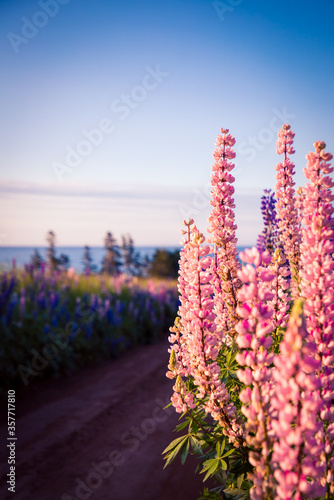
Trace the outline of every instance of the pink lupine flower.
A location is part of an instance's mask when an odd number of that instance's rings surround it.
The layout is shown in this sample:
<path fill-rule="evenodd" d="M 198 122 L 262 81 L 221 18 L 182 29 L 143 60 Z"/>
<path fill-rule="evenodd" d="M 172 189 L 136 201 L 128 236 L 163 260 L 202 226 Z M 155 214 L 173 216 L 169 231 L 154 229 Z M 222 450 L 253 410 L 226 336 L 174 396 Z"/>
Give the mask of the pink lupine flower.
<path fill-rule="evenodd" d="M 70 267 L 67 271 L 67 275 L 71 280 L 75 275 L 75 269 L 72 267 Z"/>
<path fill-rule="evenodd" d="M 220 335 L 216 331 L 216 327 L 213 297 L 212 274 L 209 254 L 211 250 L 209 246 L 204 244 L 205 239 L 192 224 L 186 223 L 188 227 L 188 237 L 181 253 L 178 289 L 180 294 L 179 318 L 171 331 L 170 341 L 172 345 L 168 376 L 172 378 L 177 377 L 177 382 L 174 386 L 173 404 L 178 412 L 183 412 L 193 408 L 195 404 L 193 395 L 187 388 L 181 377 L 191 378 L 197 388 L 196 398 L 201 400 L 205 411 L 221 424 L 223 434 L 227 435 L 230 441 L 239 446 L 243 441 L 243 430 L 236 416 L 236 408 L 230 400 L 230 396 L 220 378 L 220 368 L 216 361 L 221 343 Z"/>
<path fill-rule="evenodd" d="M 299 234 L 301 234 L 302 229 L 303 209 L 303 205 L 305 197 L 304 191 L 302 187 L 299 187 L 296 192 L 295 203 L 296 210 L 297 212 L 297 229 Z"/>
<path fill-rule="evenodd" d="M 274 438 L 272 461 L 275 468 L 274 476 L 278 484 L 277 489 L 277 498 L 284 500 L 288 498 L 301 499 L 306 495 L 308 499 L 322 496 L 326 490 L 320 480 L 324 471 L 324 466 L 320 461 L 325 447 L 319 438 L 322 431 L 322 424 L 317 418 L 317 414 L 322 405 L 319 396 L 320 381 L 314 371 L 319 368 L 320 362 L 314 358 L 316 347 L 314 342 L 307 332 L 304 317 L 302 313 L 302 301 L 298 300 L 293 307 L 287 330 L 281 345 L 281 354 L 275 356 L 274 363 L 277 369 L 273 373 L 276 383 L 275 390 L 272 397 L 271 408 L 274 417 L 272 421 L 272 434 Z"/>
<path fill-rule="evenodd" d="M 238 319 L 235 311 L 237 305 L 236 292 L 240 285 L 237 275 L 238 270 L 240 266 L 237 257 L 237 247 L 236 228 L 234 210 L 235 206 L 233 197 L 234 189 L 232 185 L 235 179 L 230 173 L 236 165 L 231 161 L 236 155 L 232 148 L 235 143 L 235 138 L 230 134 L 228 129 L 221 128 L 222 135 L 218 135 L 216 143 L 217 148 L 214 152 L 215 163 L 212 167 L 213 172 L 211 177 L 212 193 L 212 209 L 209 219 L 208 231 L 211 235 L 210 242 L 215 244 L 214 275 L 216 326 L 223 341 L 228 341 L 230 335 L 234 334 L 233 327 Z"/>
<path fill-rule="evenodd" d="M 253 483 L 250 494 L 252 500 L 270 499 L 299 500 L 320 497 L 326 493 L 329 499 L 334 493 L 334 409 L 332 404 L 334 394 L 334 226 L 331 188 L 334 184 L 329 175 L 333 170 L 329 162 L 333 156 L 325 152 L 325 143 L 315 142 L 315 151 L 307 156 L 308 163 L 305 173 L 310 183 L 295 195 L 293 179 L 294 166 L 289 157 L 293 152 L 293 133 L 288 125 L 284 125 L 277 140 L 277 154 L 284 154 L 284 161 L 277 165 L 277 206 L 281 244 L 261 253 L 256 247 L 239 253 L 244 264 L 241 269 L 237 259 L 234 212 L 233 164 L 235 139 L 225 130 L 217 137 L 212 178 L 212 210 L 209 221 L 210 247 L 191 219 L 185 222 L 186 230 L 181 230 L 183 237 L 178 285 L 180 306 L 169 340 L 171 345 L 167 377 L 176 379 L 171 400 L 177 412 L 184 413 L 196 408 L 202 409 L 220 424 L 222 432 L 235 447 L 243 446 L 242 450 L 254 470 L 247 476 Z M 239 351 L 235 359 L 241 367 L 237 372 L 238 379 L 245 386 L 239 395 L 244 422 L 237 410 L 221 378 L 221 354 L 226 353 L 226 346 Z M 302 310 L 302 302 L 297 300 L 288 323 L 292 288 L 292 297 L 303 295 L 305 319 Z M 276 342 L 280 337 L 275 334 L 287 326 L 278 356 Z"/>
<path fill-rule="evenodd" d="M 291 306 L 291 301 L 289 291 L 289 287 L 290 283 L 289 278 L 290 273 L 289 269 L 286 265 L 286 259 L 281 249 L 277 248 L 273 255 L 273 261 L 269 268 L 272 273 L 274 273 L 274 277 L 271 290 L 273 294 L 273 298 L 270 302 L 270 306 L 273 311 L 272 321 L 274 326 L 283 328 L 286 327 L 289 314 L 289 310 Z"/>
<path fill-rule="evenodd" d="M 294 298 L 298 295 L 299 275 L 299 271 L 300 239 L 298 229 L 298 215 L 295 204 L 295 194 L 293 177 L 294 171 L 294 163 L 290 160 L 289 155 L 294 154 L 293 143 L 294 134 L 291 130 L 290 125 L 286 124 L 279 131 L 276 146 L 277 154 L 284 154 L 284 158 L 283 162 L 277 164 L 276 168 L 277 174 L 276 193 L 277 203 L 276 203 L 279 233 L 279 237 L 284 249 L 284 252 L 289 261 L 293 280 L 295 284 L 292 290 Z"/>
<path fill-rule="evenodd" d="M 186 385 L 180 376 L 177 376 L 176 382 L 173 387 L 174 393 L 171 399 L 172 403 L 176 410 L 176 412 L 181 413 L 186 412 L 190 409 L 195 408 L 194 399 L 194 395 L 187 391 Z"/>
<path fill-rule="evenodd" d="M 333 367 L 334 343 L 334 264 L 333 256 L 334 244 L 333 194 L 330 189 L 334 183 L 327 175 L 334 171 L 329 162 L 332 158 L 331 154 L 325 152 L 325 143 L 319 141 L 314 144 L 315 152 L 310 152 L 306 157 L 308 161 L 307 166 L 304 170 L 305 175 L 310 181 L 304 189 L 303 220 L 304 227 L 302 232 L 301 255 L 301 289 L 302 295 L 305 299 L 305 313 L 307 317 L 307 328 L 313 337 L 316 344 L 321 366 L 319 370 L 321 381 L 321 395 L 323 406 L 320 413 L 320 417 L 326 427 L 334 424 L 334 412 L 331 401 L 334 397 L 334 371 Z M 328 488 L 330 488 L 331 472 L 334 467 L 334 439 L 328 433 L 324 440 L 326 451 L 326 475 Z"/>
<path fill-rule="evenodd" d="M 240 399 L 243 403 L 242 412 L 247 419 L 246 428 L 248 432 L 246 442 L 254 449 L 249 454 L 249 461 L 254 467 L 253 473 L 248 475 L 254 483 L 250 493 L 252 500 L 258 500 L 270 497 L 274 490 L 274 480 L 270 462 L 270 455 L 272 444 L 270 433 L 271 429 L 270 400 L 273 394 L 272 371 L 270 367 L 273 357 L 269 350 L 272 343 L 271 334 L 274 328 L 271 319 L 273 312 L 265 302 L 274 299 L 271 290 L 272 282 L 275 276 L 265 267 L 270 259 L 265 251 L 262 255 L 256 247 L 240 253 L 240 258 L 247 263 L 237 274 L 244 283 L 237 295 L 240 304 L 238 310 L 241 317 L 247 316 L 247 319 L 242 319 L 235 327 L 237 334 L 236 343 L 241 349 L 236 358 L 239 364 L 247 368 L 239 369 L 237 373 L 238 379 L 247 386 L 240 394 Z M 246 314 L 242 313 L 242 309 L 246 310 Z"/>

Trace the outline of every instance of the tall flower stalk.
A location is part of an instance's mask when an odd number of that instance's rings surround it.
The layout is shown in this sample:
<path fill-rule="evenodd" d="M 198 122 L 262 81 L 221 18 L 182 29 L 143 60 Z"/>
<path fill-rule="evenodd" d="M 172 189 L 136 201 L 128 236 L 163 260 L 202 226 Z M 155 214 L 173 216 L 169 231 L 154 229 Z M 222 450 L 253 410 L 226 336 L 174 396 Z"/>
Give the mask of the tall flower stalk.
<path fill-rule="evenodd" d="M 316 347 L 314 341 L 308 334 L 302 312 L 302 301 L 298 300 L 295 304 L 290 318 L 288 328 L 280 345 L 281 354 L 276 356 L 274 362 L 276 369 L 273 373 L 276 384 L 271 404 L 273 412 L 278 412 L 272 422 L 273 434 L 275 438 L 273 449 L 272 463 L 275 468 L 274 475 L 277 481 L 277 498 L 282 500 L 291 499 L 315 498 L 323 495 L 325 490 L 320 481 L 324 471 L 324 467 L 319 460 L 324 448 L 323 443 L 316 437 L 322 430 L 322 423 L 318 421 L 317 414 L 321 407 L 321 402 L 318 392 L 320 381 L 315 372 L 320 368 L 320 361 L 315 359 Z"/>
<path fill-rule="evenodd" d="M 170 370 L 166 375 L 171 378 L 177 378 L 174 387 L 174 394 L 171 399 L 176 411 L 181 413 L 193 409 L 194 405 L 194 392 L 186 387 L 182 377 L 186 376 L 196 388 L 195 397 L 201 400 L 206 413 L 210 414 L 222 426 L 222 433 L 228 436 L 229 440 L 238 445 L 243 441 L 243 429 L 237 421 L 236 409 L 224 384 L 220 379 L 220 367 L 216 361 L 221 343 L 220 337 L 216 332 L 215 314 L 213 310 L 214 303 L 212 297 L 214 290 L 212 284 L 212 259 L 209 255 L 211 251 L 210 247 L 206 245 L 204 236 L 188 220 L 188 235 L 181 253 L 181 263 L 179 283 L 178 289 L 180 294 L 179 319 L 176 326 L 172 330 L 170 341 L 173 345 L 171 349 Z"/>
<path fill-rule="evenodd" d="M 283 246 L 286 255 L 289 261 L 292 277 L 296 285 L 292 290 L 295 298 L 298 294 L 299 279 L 300 239 L 298 229 L 298 216 L 295 204 L 295 194 L 293 177 L 294 173 L 294 163 L 290 160 L 290 155 L 295 153 L 293 146 L 293 139 L 295 134 L 291 130 L 290 125 L 286 124 L 279 131 L 276 146 L 276 150 L 279 155 L 284 154 L 283 162 L 278 163 L 276 167 L 276 186 L 277 210 L 279 233 L 280 240 Z"/>
<path fill-rule="evenodd" d="M 245 283 L 238 292 L 239 303 L 238 312 L 243 319 L 235 326 L 238 333 L 236 341 L 240 350 L 236 358 L 239 364 L 247 368 L 238 370 L 237 375 L 240 381 L 247 386 L 240 394 L 240 400 L 244 405 L 241 410 L 247 420 L 246 427 L 247 431 L 246 442 L 251 448 L 249 455 L 249 460 L 255 471 L 248 475 L 254 484 L 250 491 L 251 499 L 256 500 L 273 498 L 274 490 L 274 481 L 270 458 L 272 443 L 270 435 L 271 428 L 270 401 L 273 392 L 272 371 L 271 366 L 274 355 L 269 351 L 272 344 L 272 333 L 274 326 L 271 320 L 273 312 L 266 303 L 274 298 L 270 289 L 270 285 L 274 277 L 266 267 L 270 260 L 270 254 L 266 253 L 260 254 L 257 248 L 240 253 L 240 257 L 246 264 L 238 273 L 240 279 Z"/>
<path fill-rule="evenodd" d="M 334 396 L 334 271 L 334 262 L 333 258 L 334 244 L 333 195 L 331 191 L 334 183 L 328 175 L 334 170 L 329 162 L 332 158 L 331 154 L 325 152 L 326 143 L 319 141 L 314 144 L 315 152 L 310 152 L 306 157 L 308 161 L 307 166 L 304 171 L 309 182 L 304 190 L 305 193 L 303 219 L 304 228 L 302 233 L 301 256 L 301 283 L 302 295 L 305 299 L 305 313 L 307 317 L 307 326 L 316 343 L 320 364 L 319 372 L 321 380 L 321 397 L 324 403 L 324 407 L 320 413 L 320 417 L 324 424 L 326 432 L 324 437 L 326 454 L 326 480 L 329 495 L 331 486 L 333 494 L 334 446 L 334 409 L 332 403 Z"/>
<path fill-rule="evenodd" d="M 295 204 L 297 212 L 297 229 L 301 239 L 302 224 L 303 214 L 303 207 L 305 196 L 304 191 L 302 187 L 299 187 L 296 192 L 296 202 Z"/>
<path fill-rule="evenodd" d="M 305 173 L 310 183 L 295 195 L 293 178 L 294 166 L 289 157 L 293 152 L 293 133 L 288 125 L 283 125 L 277 143 L 277 154 L 284 154 L 284 160 L 277 165 L 276 218 L 273 194 L 267 191 L 262 201 L 265 229 L 259 240 L 259 247 L 246 250 L 237 256 L 233 197 L 234 139 L 225 128 L 217 138 L 212 177 L 212 210 L 209 220 L 210 239 L 206 241 L 191 219 L 185 223 L 183 247 L 180 256 L 179 283 L 180 308 L 169 338 L 171 344 L 168 377 L 176 380 L 171 403 L 187 419 L 177 427 L 182 430 L 189 424 L 187 434 L 178 438 L 165 450 L 169 464 L 179 452 L 183 463 L 191 445 L 193 452 L 200 456 L 200 466 L 206 474 L 204 480 L 211 476 L 218 480 L 219 486 L 210 492 L 210 498 L 250 496 L 252 500 L 307 500 L 325 495 L 327 500 L 333 499 L 334 441 L 334 256 L 333 182 L 328 175 L 334 170 L 329 163 L 332 157 L 321 142 L 315 143 L 315 151 L 307 156 L 308 163 Z M 292 300 L 297 298 L 295 304 L 291 313 Z M 275 235 L 275 219 L 279 227 Z"/>
<path fill-rule="evenodd" d="M 273 311 L 272 321 L 274 326 L 282 328 L 286 327 L 289 315 L 289 311 L 291 306 L 291 300 L 289 292 L 289 282 L 290 272 L 283 251 L 279 248 L 277 248 L 272 257 L 272 263 L 270 267 L 271 272 L 274 274 L 274 278 L 272 282 L 272 286 L 273 298 L 270 304 Z"/>
<path fill-rule="evenodd" d="M 270 190 L 264 190 L 264 194 L 261 199 L 261 210 L 264 224 L 264 228 L 261 234 L 259 235 L 257 243 L 257 247 L 260 252 L 268 251 L 272 254 L 278 246 L 278 236 L 277 232 L 278 228 L 277 224 L 276 203 L 275 194 Z"/>
<path fill-rule="evenodd" d="M 237 299 L 237 290 L 240 284 L 237 274 L 239 267 L 237 245 L 235 217 L 234 211 L 235 205 L 233 197 L 234 191 L 233 184 L 235 180 L 231 172 L 236 165 L 231 161 L 236 155 L 233 148 L 236 141 L 227 129 L 221 128 L 221 134 L 217 138 L 215 145 L 217 146 L 213 154 L 215 161 L 212 167 L 213 172 L 211 177 L 212 195 L 212 209 L 209 219 L 208 231 L 211 235 L 209 242 L 214 244 L 214 259 L 215 307 L 217 328 L 221 331 L 221 337 L 234 336 L 234 325 L 239 319 L 236 313 Z"/>

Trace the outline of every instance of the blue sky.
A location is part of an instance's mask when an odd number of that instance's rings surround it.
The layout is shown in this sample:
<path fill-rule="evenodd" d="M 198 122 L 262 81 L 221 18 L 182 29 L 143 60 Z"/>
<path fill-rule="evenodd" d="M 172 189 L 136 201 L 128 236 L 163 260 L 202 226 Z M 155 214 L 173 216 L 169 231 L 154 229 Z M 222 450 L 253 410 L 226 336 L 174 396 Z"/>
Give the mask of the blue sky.
<path fill-rule="evenodd" d="M 100 245 L 107 229 L 119 236 L 130 232 L 138 245 L 178 245 L 183 217 L 192 215 L 204 232 L 209 211 L 209 183 L 215 138 L 221 126 L 228 127 L 237 140 L 236 192 L 238 233 L 240 245 L 254 244 L 261 228 L 260 199 L 263 189 L 275 187 L 275 142 L 278 128 L 285 122 L 290 122 L 295 133 L 296 185 L 304 185 L 305 156 L 316 140 L 325 140 L 329 150 L 333 152 L 334 108 L 333 86 L 334 68 L 333 4 L 330 0 L 269 2 L 263 0 L 119 2 L 111 1 L 65 0 L 15 1 L 4 0 L 0 3 L 1 109 L 0 125 L 1 133 L 1 196 L 0 245 L 42 245 L 49 228 L 55 231 L 59 245 Z"/>

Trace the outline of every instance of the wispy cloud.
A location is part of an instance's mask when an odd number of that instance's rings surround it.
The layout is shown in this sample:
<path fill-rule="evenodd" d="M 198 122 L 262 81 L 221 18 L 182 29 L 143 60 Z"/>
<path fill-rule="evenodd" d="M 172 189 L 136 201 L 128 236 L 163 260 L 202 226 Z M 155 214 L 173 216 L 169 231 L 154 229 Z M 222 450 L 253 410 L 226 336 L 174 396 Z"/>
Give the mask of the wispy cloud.
<path fill-rule="evenodd" d="M 9 235 L 1 244 L 10 245 L 40 244 L 44 240 L 45 232 L 51 228 L 55 231 L 63 245 L 88 243 L 92 245 L 99 245 L 106 230 L 113 230 L 117 236 L 128 232 L 132 234 L 137 244 L 146 245 L 177 245 L 179 241 L 179 230 L 188 214 L 194 218 L 200 229 L 205 232 L 207 225 L 207 219 L 211 209 L 210 200 L 210 186 L 180 186 L 176 187 L 148 184 L 137 185 L 96 183 L 92 184 L 53 184 L 13 181 L 2 181 L 0 185 L 0 209 L 4 216 L 0 226 L 0 231 Z M 235 197 L 239 240 L 240 244 L 245 245 L 253 243 L 261 228 L 261 219 L 259 207 L 261 194 L 261 190 L 239 189 Z"/>
<path fill-rule="evenodd" d="M 139 185 L 106 183 L 72 184 L 68 184 L 58 185 L 54 183 L 40 183 L 17 181 L 0 180 L 0 192 L 2 195 L 11 194 L 19 194 L 49 196 L 79 197 L 100 198 L 132 199 L 143 200 L 153 199 L 162 200 L 169 200 L 173 201 L 196 196 L 203 191 L 208 198 L 208 186 L 201 187 L 171 186 L 166 186 L 146 184 Z M 262 196 L 262 190 L 258 189 L 238 189 L 237 195 L 244 196 Z"/>
<path fill-rule="evenodd" d="M 13 181 L 0 181 L 0 192 L 2 195 L 21 194 L 29 195 L 73 197 L 98 198 L 108 198 L 131 200 L 177 200 L 186 194 L 186 188 L 181 188 L 157 186 L 147 184 L 139 185 L 105 184 L 107 183 L 85 184 L 69 184 L 63 185 L 40 183 Z"/>

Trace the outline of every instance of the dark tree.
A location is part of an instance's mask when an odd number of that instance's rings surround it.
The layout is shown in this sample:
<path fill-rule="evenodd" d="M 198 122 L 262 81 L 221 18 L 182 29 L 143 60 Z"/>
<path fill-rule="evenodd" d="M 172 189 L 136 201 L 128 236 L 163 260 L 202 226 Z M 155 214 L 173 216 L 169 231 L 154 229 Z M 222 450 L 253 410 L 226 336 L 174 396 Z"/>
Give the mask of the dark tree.
<path fill-rule="evenodd" d="M 59 262 L 57 258 L 56 259 L 55 248 L 55 243 L 56 239 L 55 234 L 53 231 L 49 231 L 46 238 L 48 246 L 47 251 L 47 263 L 50 269 L 50 270 L 54 271 L 58 268 Z"/>
<path fill-rule="evenodd" d="M 128 236 L 122 236 L 122 246 L 123 268 L 126 273 L 134 276 L 138 276 L 142 274 L 142 270 L 144 266 L 141 260 L 139 252 L 135 251 L 134 242 L 131 236 L 127 235 Z"/>
<path fill-rule="evenodd" d="M 30 263 L 34 269 L 40 269 L 42 262 L 44 262 L 42 257 L 38 251 L 39 250 L 35 249 L 33 255 L 32 255 Z"/>
<path fill-rule="evenodd" d="M 111 232 L 108 232 L 104 240 L 105 247 L 106 253 L 103 259 L 102 272 L 114 276 L 120 274 L 121 260 L 121 256 L 119 247 Z"/>
<path fill-rule="evenodd" d="M 154 255 L 149 268 L 149 275 L 151 276 L 163 278 L 177 278 L 178 274 L 179 264 L 179 251 L 177 250 L 173 251 L 173 252 L 162 249 L 157 249 Z"/>
<path fill-rule="evenodd" d="M 93 263 L 93 259 L 91 255 L 91 251 L 89 246 L 85 245 L 87 246 L 84 246 L 84 251 L 83 260 L 84 272 L 87 274 L 89 274 L 96 271 L 96 267 Z"/>
<path fill-rule="evenodd" d="M 68 269 L 70 265 L 70 261 L 69 257 L 65 254 L 62 253 L 57 261 L 58 269 L 59 267 L 62 271 Z"/>
<path fill-rule="evenodd" d="M 56 256 L 55 244 L 56 240 L 55 233 L 52 231 L 48 231 L 46 239 L 48 244 L 47 253 L 47 264 L 50 270 L 52 271 L 61 270 L 63 271 L 69 268 L 70 260 L 68 256 L 62 253 L 58 259 Z"/>

